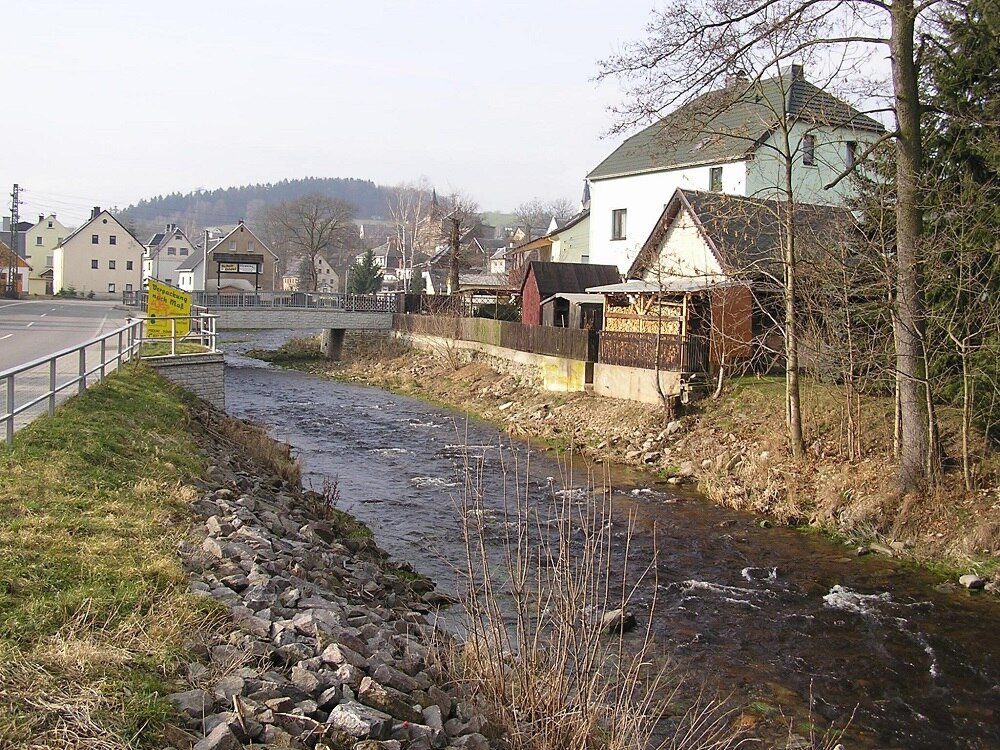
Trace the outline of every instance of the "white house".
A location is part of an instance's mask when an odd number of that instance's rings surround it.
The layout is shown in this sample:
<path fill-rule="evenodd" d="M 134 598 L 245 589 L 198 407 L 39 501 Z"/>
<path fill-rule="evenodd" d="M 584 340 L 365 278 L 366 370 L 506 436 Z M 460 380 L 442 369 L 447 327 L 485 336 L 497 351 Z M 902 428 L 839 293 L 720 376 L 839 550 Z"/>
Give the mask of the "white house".
<path fill-rule="evenodd" d="M 123 291 L 139 290 L 141 283 L 141 264 L 144 247 L 110 212 L 94 206 L 89 221 L 63 239 L 53 250 L 53 286 L 55 291 L 74 289 L 77 294 L 117 299 Z"/>
<path fill-rule="evenodd" d="M 155 233 L 146 244 L 143 260 L 142 278 L 144 286 L 148 279 L 152 278 L 174 286 L 179 284 L 179 267 L 187 261 L 195 251 L 194 245 L 182 230 L 175 224 L 166 224 L 163 231 Z"/>
<path fill-rule="evenodd" d="M 306 269 L 302 268 L 309 262 L 305 257 L 292 260 L 290 272 L 282 276 L 282 289 L 286 291 L 315 291 L 325 293 L 336 293 L 340 291 L 340 276 L 323 256 L 316 255 L 314 263 L 316 286 L 315 290 L 309 290 L 310 283 L 304 279 Z"/>
<path fill-rule="evenodd" d="M 626 140 L 589 174 L 591 205 L 590 232 L 590 262 L 615 264 L 626 272 L 677 188 L 715 192 L 766 199 L 784 197 L 783 178 L 786 155 L 780 123 L 786 122 L 790 133 L 793 200 L 811 204 L 840 205 L 851 188 L 847 180 L 826 188 L 855 158 L 862 148 L 883 133 L 881 124 L 805 80 L 802 67 L 794 64 L 788 74 L 753 83 L 737 78 L 724 89 L 704 95 Z"/>
<path fill-rule="evenodd" d="M 54 250 L 72 232 L 56 219 L 56 213 L 46 215 L 39 215 L 38 222 L 27 231 L 25 238 L 25 258 L 32 267 L 28 289 L 31 294 L 52 294 L 54 290 L 53 278 Z"/>

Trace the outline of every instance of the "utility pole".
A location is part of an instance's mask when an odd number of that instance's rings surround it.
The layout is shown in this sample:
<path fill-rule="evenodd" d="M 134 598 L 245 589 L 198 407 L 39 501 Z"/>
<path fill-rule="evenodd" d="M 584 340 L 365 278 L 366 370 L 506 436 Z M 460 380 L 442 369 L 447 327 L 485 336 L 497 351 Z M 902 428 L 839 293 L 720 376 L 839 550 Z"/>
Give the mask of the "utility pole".
<path fill-rule="evenodd" d="M 17 236 L 18 232 L 17 227 L 19 220 L 19 185 L 15 182 L 12 193 L 10 236 L 9 248 L 10 252 L 8 264 L 5 294 L 8 298 L 16 299 L 18 295 L 17 285 L 18 271 Z"/>

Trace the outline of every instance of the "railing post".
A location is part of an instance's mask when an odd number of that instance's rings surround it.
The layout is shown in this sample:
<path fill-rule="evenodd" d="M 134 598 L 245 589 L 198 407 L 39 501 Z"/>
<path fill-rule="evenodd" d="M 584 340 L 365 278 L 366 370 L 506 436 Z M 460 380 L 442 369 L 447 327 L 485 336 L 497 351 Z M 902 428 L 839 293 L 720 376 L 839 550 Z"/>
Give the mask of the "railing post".
<path fill-rule="evenodd" d="M 49 363 L 49 387 L 48 410 L 49 416 L 53 416 L 55 411 L 56 399 L 56 378 L 57 374 L 56 359 L 54 356 Z"/>
<path fill-rule="evenodd" d="M 82 346 L 79 351 L 78 393 L 83 393 L 86 388 L 86 350 L 85 346 Z"/>
<path fill-rule="evenodd" d="M 170 321 L 171 325 L 171 356 L 176 355 L 176 318 L 171 317 Z"/>
<path fill-rule="evenodd" d="M 100 376 L 100 382 L 103 383 L 106 377 L 106 338 L 102 338 L 100 344 L 101 359 Z"/>
<path fill-rule="evenodd" d="M 6 443 L 8 446 L 12 445 L 14 430 L 14 413 L 15 409 L 14 402 L 14 375 L 12 374 L 7 377 L 7 392 L 6 396 L 7 402 L 7 410 L 9 415 L 6 419 Z"/>
<path fill-rule="evenodd" d="M 122 363 L 123 343 L 123 332 L 119 330 L 117 343 L 116 370 L 121 368 Z"/>

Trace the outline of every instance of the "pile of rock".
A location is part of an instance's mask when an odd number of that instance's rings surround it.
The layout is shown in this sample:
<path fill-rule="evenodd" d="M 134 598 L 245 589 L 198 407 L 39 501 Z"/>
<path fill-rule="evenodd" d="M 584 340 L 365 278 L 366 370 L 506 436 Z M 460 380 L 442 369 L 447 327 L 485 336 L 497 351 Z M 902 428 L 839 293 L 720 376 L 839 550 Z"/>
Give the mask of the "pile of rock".
<path fill-rule="evenodd" d="M 490 729 L 458 692 L 440 688 L 441 676 L 430 664 L 428 647 L 436 631 L 429 621 L 435 594 L 428 582 L 398 573 L 369 539 L 344 538 L 334 523 L 309 510 L 323 499 L 315 493 L 302 493 L 276 477 L 256 477 L 252 469 L 234 467 L 231 458 L 217 456 L 202 498 L 194 506 L 205 520 L 198 537 L 181 545 L 180 553 L 192 575 L 192 591 L 225 605 L 229 614 L 224 632 L 193 638 L 190 647 L 198 659 L 184 670 L 191 689 L 168 696 L 184 717 L 195 750 L 233 750 L 247 746 L 378 749 L 488 748 Z"/>

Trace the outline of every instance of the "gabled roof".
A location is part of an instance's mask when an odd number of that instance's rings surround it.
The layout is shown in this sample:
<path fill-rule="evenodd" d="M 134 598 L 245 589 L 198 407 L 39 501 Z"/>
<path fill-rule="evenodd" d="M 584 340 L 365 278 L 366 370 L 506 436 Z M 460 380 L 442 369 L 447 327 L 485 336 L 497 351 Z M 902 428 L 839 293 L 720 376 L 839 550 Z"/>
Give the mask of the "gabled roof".
<path fill-rule="evenodd" d="M 574 293 L 583 292 L 589 287 L 618 282 L 621 278 L 617 266 L 583 263 L 572 263 L 550 262 L 531 260 L 525 267 L 525 273 L 519 286 L 522 292 L 529 277 L 533 274 L 539 293 L 539 299 L 545 299 L 559 292 Z"/>
<path fill-rule="evenodd" d="M 210 247 L 208 252 L 213 252 L 217 249 L 232 236 L 237 233 L 245 232 L 250 234 L 260 246 L 273 256 L 275 260 L 279 259 L 277 254 L 265 243 L 245 224 L 241 222 L 236 225 L 226 234 L 214 244 Z"/>
<path fill-rule="evenodd" d="M 585 209 L 567 220 L 558 228 L 542 236 L 522 244 L 506 252 L 508 256 L 514 256 L 551 245 L 557 239 L 560 234 L 565 232 L 579 224 L 590 216 L 590 209 Z"/>
<path fill-rule="evenodd" d="M 780 220 L 785 204 L 781 201 L 745 197 L 720 193 L 678 189 L 674 193 L 626 275 L 627 279 L 638 279 L 658 259 L 663 239 L 681 211 L 686 211 L 692 218 L 699 233 L 708 245 L 723 271 L 730 275 L 752 273 L 781 258 L 784 229 Z M 797 203 L 792 205 L 797 240 L 803 249 L 838 238 L 847 238 L 856 226 L 856 219 L 849 209 L 831 206 Z"/>
<path fill-rule="evenodd" d="M 877 133 L 885 131 L 881 124 L 803 78 L 800 66 L 793 66 L 792 73 L 756 82 L 738 81 L 722 89 L 704 94 L 627 139 L 587 176 L 592 180 L 699 165 L 721 163 L 744 159 L 764 142 L 784 112 L 791 119 L 818 125 L 849 128 Z"/>
<path fill-rule="evenodd" d="M 89 220 L 65 237 L 57 247 L 62 247 L 68 244 L 76 235 L 86 232 L 85 231 L 88 227 L 105 215 L 116 223 L 136 244 L 140 249 L 145 247 L 109 210 L 101 210 Z"/>
<path fill-rule="evenodd" d="M 6 243 L 0 240 L 0 267 L 4 270 L 9 267 L 12 255 L 15 260 L 15 266 L 19 268 L 26 268 L 32 271 L 32 268 L 24 259 L 12 252 Z"/>
<path fill-rule="evenodd" d="M 203 249 L 195 248 L 187 258 L 187 259 L 177 266 L 177 271 L 193 271 L 203 262 L 205 253 Z"/>

